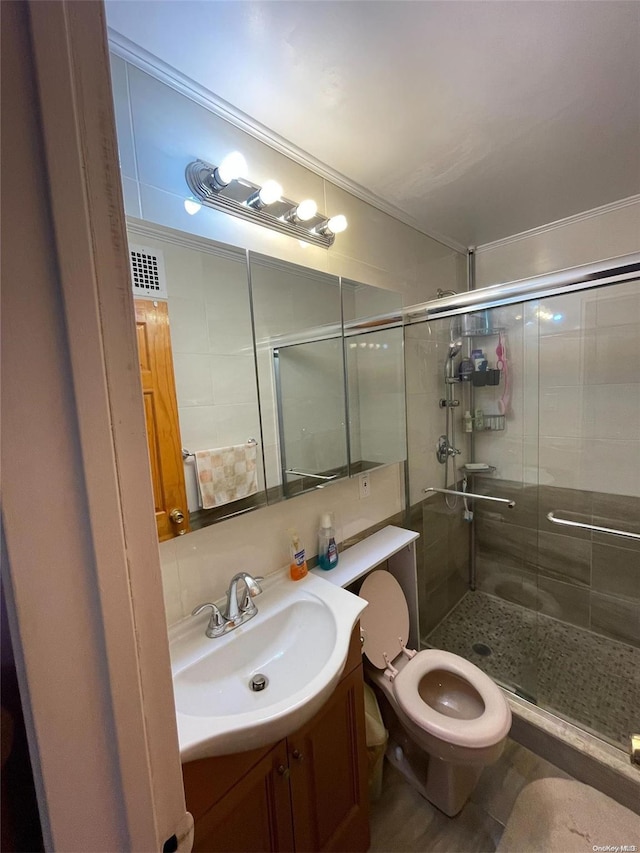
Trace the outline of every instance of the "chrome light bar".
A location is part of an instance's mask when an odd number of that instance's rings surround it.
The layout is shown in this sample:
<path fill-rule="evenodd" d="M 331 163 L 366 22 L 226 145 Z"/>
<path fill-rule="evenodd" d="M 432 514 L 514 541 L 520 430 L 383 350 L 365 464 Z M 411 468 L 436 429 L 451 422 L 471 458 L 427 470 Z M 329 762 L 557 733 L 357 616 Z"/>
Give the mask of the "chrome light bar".
<path fill-rule="evenodd" d="M 185 174 L 186 181 L 193 195 L 205 205 L 251 222 L 262 225 L 310 244 L 328 248 L 334 244 L 335 234 L 326 228 L 328 217 L 319 212 L 302 224 L 294 217 L 289 216 L 298 206 L 296 202 L 283 198 L 265 207 L 254 207 L 247 203 L 259 193 L 261 187 L 244 178 L 235 178 L 227 185 L 220 185 L 215 178 L 216 166 L 201 160 L 195 160 L 187 166 Z"/>

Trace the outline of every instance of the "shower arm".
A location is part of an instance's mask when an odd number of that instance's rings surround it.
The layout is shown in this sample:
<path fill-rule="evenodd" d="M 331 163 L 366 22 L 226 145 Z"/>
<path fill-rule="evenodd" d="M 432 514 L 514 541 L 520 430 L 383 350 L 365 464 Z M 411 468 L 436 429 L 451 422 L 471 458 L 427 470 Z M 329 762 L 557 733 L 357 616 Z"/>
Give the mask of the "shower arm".
<path fill-rule="evenodd" d="M 423 489 L 424 493 L 435 492 L 444 494 L 457 495 L 473 499 L 502 503 L 506 503 L 510 509 L 516 506 L 515 501 L 509 499 L 471 493 L 469 492 L 430 487 Z"/>

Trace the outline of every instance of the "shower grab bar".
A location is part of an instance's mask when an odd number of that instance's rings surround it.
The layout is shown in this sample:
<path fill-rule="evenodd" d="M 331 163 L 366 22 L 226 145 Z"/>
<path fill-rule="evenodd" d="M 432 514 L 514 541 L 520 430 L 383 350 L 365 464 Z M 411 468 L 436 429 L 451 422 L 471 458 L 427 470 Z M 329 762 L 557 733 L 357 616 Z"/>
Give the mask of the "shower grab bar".
<path fill-rule="evenodd" d="M 425 493 L 430 492 L 435 492 L 445 494 L 457 495 L 469 498 L 502 503 L 506 503 L 510 509 L 516 506 L 515 500 L 472 493 L 470 492 L 436 488 L 434 487 L 430 487 L 423 490 Z"/>
<path fill-rule="evenodd" d="M 286 469 L 284 473 L 300 476 L 312 478 L 324 481 L 330 481 L 336 479 L 338 476 L 338 474 L 328 475 L 320 475 L 308 472 L 301 471 L 293 469 Z"/>
<path fill-rule="evenodd" d="M 640 540 L 640 534 L 621 530 L 583 523 L 573 521 L 565 519 L 561 519 L 554 516 L 553 512 L 550 512 L 546 515 L 548 520 L 555 524 L 563 525 L 587 529 L 607 534 L 633 539 Z"/>

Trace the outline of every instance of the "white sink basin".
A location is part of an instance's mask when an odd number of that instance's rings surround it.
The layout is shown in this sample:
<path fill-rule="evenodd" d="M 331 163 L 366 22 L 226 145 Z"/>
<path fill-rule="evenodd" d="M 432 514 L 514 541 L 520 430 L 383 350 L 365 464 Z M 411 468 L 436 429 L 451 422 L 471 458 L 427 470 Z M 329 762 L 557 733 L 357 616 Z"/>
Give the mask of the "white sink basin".
<path fill-rule="evenodd" d="M 262 581 L 263 593 L 254 600 L 259 613 L 249 622 L 220 638 L 210 639 L 204 635 L 209 615 L 187 618 L 170 630 L 170 648 L 181 757 L 183 761 L 247 750 L 270 744 L 290 734 L 310 719 L 329 696 L 338 681 L 346 660 L 351 632 L 367 602 L 322 579 L 309 574 L 303 581 L 293 582 L 283 574 Z M 264 675 L 269 682 L 264 690 L 254 693 L 249 682 L 256 674 Z"/>

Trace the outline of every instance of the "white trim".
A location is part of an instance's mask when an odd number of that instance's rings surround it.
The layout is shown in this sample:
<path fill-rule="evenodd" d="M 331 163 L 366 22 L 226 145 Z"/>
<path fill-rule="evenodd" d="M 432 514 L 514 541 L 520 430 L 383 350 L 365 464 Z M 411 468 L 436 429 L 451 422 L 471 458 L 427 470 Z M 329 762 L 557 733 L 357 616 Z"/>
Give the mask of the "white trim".
<path fill-rule="evenodd" d="M 108 27 L 109 48 L 117 56 L 209 110 L 224 120 L 317 175 L 349 193 L 359 199 L 428 237 L 454 250 L 466 255 L 467 247 L 450 238 L 433 231 L 427 231 L 411 216 L 394 205 L 314 157 L 243 112 L 113 29 Z"/>
<path fill-rule="evenodd" d="M 128 234 L 133 234 L 147 238 L 163 241 L 170 244 L 223 257 L 230 260 L 246 262 L 246 254 L 247 250 L 239 247 L 234 247 L 229 244 L 223 244 L 209 238 L 200 237 L 189 233 L 129 216 L 126 216 L 126 226 Z"/>
<path fill-rule="evenodd" d="M 553 230 L 606 214 L 630 206 L 640 203 L 640 194 L 632 196 L 563 218 L 498 240 L 481 245 L 475 248 L 475 253 L 479 254 L 503 246 L 549 232 Z"/>
<path fill-rule="evenodd" d="M 21 390 L 22 422 L 12 421 L 14 448 L 19 447 L 29 422 L 44 437 L 32 453 L 16 453 L 20 470 L 6 483 L 7 538 L 28 687 L 33 691 L 33 712 L 53 849 L 76 850 L 120 849 L 157 850 L 175 833 L 183 847 L 189 847 L 192 821 L 185 810 L 150 477 L 118 162 L 103 4 L 51 0 L 28 3 L 32 53 L 25 60 L 37 80 L 38 96 L 21 92 L 41 127 L 45 165 L 34 164 L 37 192 L 30 195 L 46 206 L 53 235 L 46 234 L 47 266 L 58 275 L 35 319 L 13 302 L 13 329 L 28 328 L 29 337 L 18 332 L 12 336 L 12 388 Z M 58 398 L 65 420 L 58 423 L 27 383 L 25 358 L 16 364 L 17 346 L 24 337 L 32 361 L 65 388 Z M 49 488 L 42 491 L 37 513 L 22 511 L 25 500 L 33 507 L 32 485 L 41 474 L 42 458 L 46 458 Z M 63 356 L 46 365 L 44 346 L 55 333 Z M 12 292 L 17 294 L 25 273 L 11 278 Z M 34 246 L 44 243 L 34 221 Z M 33 559 L 39 547 L 41 566 Z M 13 242 L 12 258 L 21 247 Z M 58 595 L 49 594 L 52 580 Z"/>

